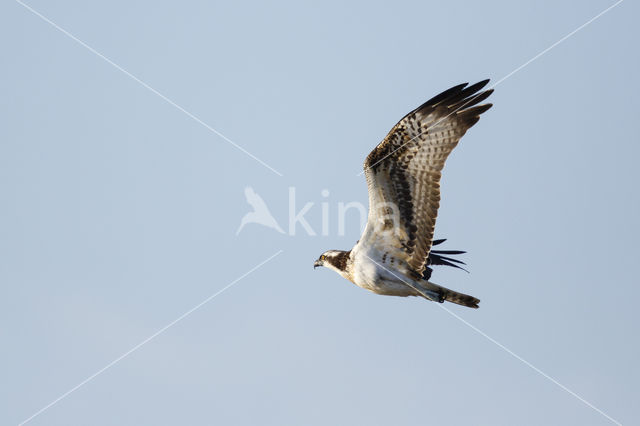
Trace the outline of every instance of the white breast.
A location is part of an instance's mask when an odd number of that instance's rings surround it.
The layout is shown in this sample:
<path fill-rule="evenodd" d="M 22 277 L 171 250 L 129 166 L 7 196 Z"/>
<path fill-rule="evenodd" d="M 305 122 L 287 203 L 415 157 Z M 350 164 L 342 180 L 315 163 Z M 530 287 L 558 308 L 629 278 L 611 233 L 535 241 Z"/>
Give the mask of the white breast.
<path fill-rule="evenodd" d="M 405 283 L 413 281 L 399 270 L 395 268 L 391 260 L 386 257 L 385 253 L 376 248 L 376 245 L 364 244 L 358 243 L 352 250 L 352 257 L 353 261 L 351 274 L 352 280 L 356 285 L 378 294 L 402 296 L 416 295 L 416 291 Z"/>

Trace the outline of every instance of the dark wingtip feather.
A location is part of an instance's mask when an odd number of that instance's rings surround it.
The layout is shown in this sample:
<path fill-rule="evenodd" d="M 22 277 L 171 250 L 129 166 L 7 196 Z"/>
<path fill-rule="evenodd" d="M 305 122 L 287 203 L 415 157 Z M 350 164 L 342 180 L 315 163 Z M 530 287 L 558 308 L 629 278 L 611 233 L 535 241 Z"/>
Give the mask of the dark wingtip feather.
<path fill-rule="evenodd" d="M 491 104 L 484 104 L 467 109 L 463 109 L 459 110 L 456 114 L 465 124 L 469 128 L 476 124 L 480 120 L 480 115 L 489 109 L 494 105 Z"/>
<path fill-rule="evenodd" d="M 443 264 L 441 263 L 436 263 L 438 262 L 442 262 L 447 261 L 454 262 L 460 264 L 466 265 L 466 263 L 460 260 L 448 257 L 435 254 L 434 253 L 431 264 Z"/>
<path fill-rule="evenodd" d="M 486 78 L 488 79 L 485 79 L 477 83 L 479 85 L 481 85 L 480 88 L 484 88 L 490 81 L 490 78 Z"/>
<path fill-rule="evenodd" d="M 467 251 L 455 250 L 432 250 L 431 253 L 438 254 L 438 255 L 442 254 L 447 255 L 454 255 L 465 254 L 466 252 Z"/>
<path fill-rule="evenodd" d="M 479 91 L 487 85 L 490 80 L 489 79 L 485 79 L 466 88 L 461 92 L 467 96 L 468 96 Z"/>
<path fill-rule="evenodd" d="M 462 92 L 464 88 L 469 84 L 467 83 L 462 83 L 444 91 L 425 102 L 420 108 L 427 106 L 435 105 L 449 98 Z"/>
<path fill-rule="evenodd" d="M 427 265 L 443 265 L 453 267 L 464 270 L 466 272 L 470 272 L 459 265 L 467 265 L 463 261 L 449 257 L 444 255 L 457 255 L 466 253 L 465 251 L 457 250 L 431 250 L 428 256 L 427 261 Z M 432 240 L 432 247 L 443 243 L 447 239 Z M 431 274 L 431 268 L 426 268 L 425 272 L 429 269 L 429 277 Z M 427 276 L 425 279 L 429 279 Z"/>
<path fill-rule="evenodd" d="M 485 100 L 493 93 L 493 88 L 479 93 L 469 98 L 465 98 L 454 104 L 449 107 L 452 109 L 457 110 L 463 108 L 469 108 L 474 106 Z"/>
<path fill-rule="evenodd" d="M 469 273 L 469 271 L 463 267 L 457 264 L 444 260 L 443 260 L 436 264 L 439 265 L 448 266 L 463 270 L 464 271 L 468 273 Z"/>
<path fill-rule="evenodd" d="M 466 109 L 462 112 L 466 114 L 475 115 L 477 116 L 483 113 L 489 109 L 494 105 L 490 103 L 488 104 L 481 105 Z"/>
<path fill-rule="evenodd" d="M 467 105 L 473 103 L 476 98 L 482 96 L 483 93 L 476 94 L 488 83 L 487 79 L 469 86 L 464 88 L 464 89 L 454 93 L 446 99 L 446 106 L 450 107 L 450 108 L 454 107 L 461 108 Z"/>
<path fill-rule="evenodd" d="M 455 111 L 465 112 L 465 107 L 471 107 L 485 100 L 493 91 L 492 89 L 477 93 L 487 85 L 490 80 L 486 79 L 470 86 L 466 83 L 459 84 L 444 91 L 425 102 L 417 108 L 409 113 L 407 116 L 428 108 L 432 108 L 443 105 Z M 465 121 L 467 121 L 470 128 L 477 120 L 470 119 L 464 116 Z"/>

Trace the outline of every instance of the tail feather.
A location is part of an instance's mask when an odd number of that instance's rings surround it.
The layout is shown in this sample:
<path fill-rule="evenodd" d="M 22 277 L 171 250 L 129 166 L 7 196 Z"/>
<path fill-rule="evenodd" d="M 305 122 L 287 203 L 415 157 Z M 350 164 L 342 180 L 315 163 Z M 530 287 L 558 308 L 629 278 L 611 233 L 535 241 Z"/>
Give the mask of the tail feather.
<path fill-rule="evenodd" d="M 472 308 L 479 308 L 479 304 L 480 300 L 472 296 L 454 291 L 449 289 L 427 281 L 427 282 L 422 283 L 426 290 L 437 293 L 440 297 L 440 301 L 442 302 L 446 301 L 464 306 Z"/>

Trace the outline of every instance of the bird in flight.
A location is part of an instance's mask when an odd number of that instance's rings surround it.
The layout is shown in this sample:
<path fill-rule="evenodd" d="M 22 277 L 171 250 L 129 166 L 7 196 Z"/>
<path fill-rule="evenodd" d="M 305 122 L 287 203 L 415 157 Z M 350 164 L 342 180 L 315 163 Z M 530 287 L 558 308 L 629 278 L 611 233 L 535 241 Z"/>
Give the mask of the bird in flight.
<path fill-rule="evenodd" d="M 419 296 L 442 303 L 446 301 L 477 309 L 480 299 L 454 291 L 431 282 L 432 265 L 446 265 L 460 268 L 461 261 L 447 256 L 465 253 L 461 251 L 432 250 L 432 246 L 440 244 L 445 240 L 433 240 L 437 213 L 440 200 L 440 178 L 446 159 L 468 129 L 478 122 L 479 116 L 490 108 L 491 104 L 479 104 L 488 98 L 494 90 L 482 90 L 490 80 L 485 80 L 470 86 L 466 83 L 450 88 L 424 103 L 401 119 L 364 161 L 364 171 L 368 187 L 369 203 L 368 220 L 361 238 L 350 251 L 334 250 L 325 251 L 314 263 L 314 267 L 323 266 L 333 270 L 356 285 L 378 294 L 400 296 Z"/>

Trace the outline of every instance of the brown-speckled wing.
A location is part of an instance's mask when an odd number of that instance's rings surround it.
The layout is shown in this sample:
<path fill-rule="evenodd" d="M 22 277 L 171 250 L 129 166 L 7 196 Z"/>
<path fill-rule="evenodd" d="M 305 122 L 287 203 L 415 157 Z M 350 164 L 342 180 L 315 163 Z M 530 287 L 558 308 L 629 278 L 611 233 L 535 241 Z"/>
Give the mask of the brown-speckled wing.
<path fill-rule="evenodd" d="M 440 197 L 440 180 L 443 167 L 448 156 L 468 129 L 479 120 L 479 115 L 490 108 L 491 104 L 477 105 L 491 94 L 492 90 L 481 91 L 489 79 L 473 85 L 461 84 L 438 95 L 408 114 L 398 122 L 385 138 L 367 157 L 364 166 L 368 187 L 370 207 L 368 225 L 377 230 L 385 230 L 392 226 L 389 221 L 389 204 L 396 205 L 400 223 L 394 226 L 394 238 L 385 237 L 377 240 L 391 245 L 389 252 L 419 275 L 423 273 L 432 243 Z"/>

